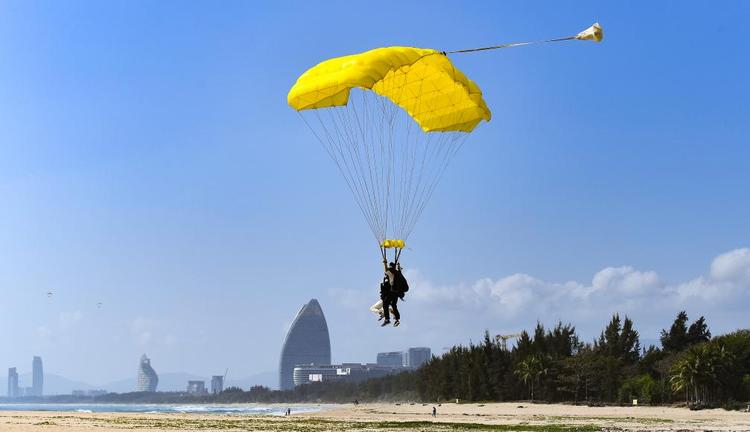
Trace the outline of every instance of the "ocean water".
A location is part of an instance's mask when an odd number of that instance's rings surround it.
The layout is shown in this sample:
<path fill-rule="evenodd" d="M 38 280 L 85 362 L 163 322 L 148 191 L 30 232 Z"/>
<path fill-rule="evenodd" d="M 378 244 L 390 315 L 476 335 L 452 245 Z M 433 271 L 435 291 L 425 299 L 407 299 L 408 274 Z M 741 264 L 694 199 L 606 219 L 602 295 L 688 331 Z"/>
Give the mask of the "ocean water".
<path fill-rule="evenodd" d="M 257 415 L 264 415 L 283 416 L 287 409 L 291 409 L 292 414 L 308 412 L 316 412 L 321 410 L 321 406 L 267 405 L 215 405 L 211 404 L 203 405 L 157 404 L 55 404 L 33 403 L 2 403 L 0 407 L 0 411 L 56 411 L 90 413 L 181 413 L 214 414 Z"/>

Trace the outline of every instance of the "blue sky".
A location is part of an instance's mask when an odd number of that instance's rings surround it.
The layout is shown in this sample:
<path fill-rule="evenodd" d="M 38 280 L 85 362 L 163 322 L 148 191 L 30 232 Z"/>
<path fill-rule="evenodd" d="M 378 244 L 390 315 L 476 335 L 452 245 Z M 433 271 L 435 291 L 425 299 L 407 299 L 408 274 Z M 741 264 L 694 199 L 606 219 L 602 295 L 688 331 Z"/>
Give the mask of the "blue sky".
<path fill-rule="evenodd" d="M 749 325 L 741 310 L 750 307 L 749 162 L 748 144 L 750 40 L 745 33 L 750 6 L 741 1 L 536 4 L 525 2 L 395 2 L 275 3 L 229 2 L 4 2 L 0 4 L 0 335 L 0 366 L 26 368 L 33 355 L 43 355 L 47 370 L 96 384 L 133 375 L 140 354 L 148 352 L 157 371 L 185 371 L 207 375 L 230 368 L 237 377 L 275 369 L 285 329 L 302 303 L 318 297 L 329 320 L 334 361 L 374 361 L 376 352 L 426 344 L 434 349 L 479 338 L 483 330 L 512 331 L 562 319 L 574 322 L 587 340 L 599 332 L 612 312 L 632 314 L 643 338 L 653 340 L 679 310 L 706 315 L 715 333 Z M 453 57 L 454 64 L 480 85 L 494 118 L 476 130 L 451 165 L 409 242 L 412 248 L 403 259 L 414 281 L 400 329 L 378 329 L 366 309 L 376 298 L 380 263 L 371 236 L 337 170 L 285 99 L 298 75 L 322 59 L 389 45 L 408 45 L 448 50 L 574 34 L 598 19 L 606 31 L 606 41 L 520 48 Z"/>

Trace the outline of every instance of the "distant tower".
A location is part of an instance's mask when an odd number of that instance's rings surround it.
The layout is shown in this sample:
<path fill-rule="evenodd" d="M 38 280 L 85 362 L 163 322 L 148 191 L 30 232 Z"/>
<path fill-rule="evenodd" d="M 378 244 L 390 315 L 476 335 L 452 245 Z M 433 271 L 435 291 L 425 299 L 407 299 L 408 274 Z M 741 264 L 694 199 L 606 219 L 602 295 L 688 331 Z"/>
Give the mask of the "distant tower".
<path fill-rule="evenodd" d="M 294 389 L 293 375 L 295 366 L 312 364 L 327 365 L 331 364 L 331 352 L 329 335 L 326 320 L 320 305 L 314 298 L 300 309 L 287 334 L 281 352 L 279 372 L 279 385 L 281 390 Z"/>
<path fill-rule="evenodd" d="M 20 396 L 19 392 L 18 379 L 18 375 L 17 371 L 15 367 L 9 368 L 8 373 L 8 385 L 7 398 L 16 398 Z"/>
<path fill-rule="evenodd" d="M 377 354 L 377 365 L 381 366 L 402 367 L 405 365 L 405 357 L 403 352 L 382 352 Z"/>
<path fill-rule="evenodd" d="M 218 375 L 214 375 L 216 376 L 212 376 L 211 383 L 211 392 L 214 394 L 220 393 L 223 391 L 224 381 L 224 376 Z"/>
<path fill-rule="evenodd" d="M 199 380 L 189 380 L 187 387 L 187 393 L 190 394 L 202 395 L 207 393 L 205 386 L 205 381 Z"/>
<path fill-rule="evenodd" d="M 431 349 L 427 347 L 417 347 L 413 348 L 409 348 L 407 355 L 407 365 L 411 368 L 418 368 L 429 361 L 431 357 Z"/>
<path fill-rule="evenodd" d="M 140 360 L 137 378 L 137 391 L 142 392 L 155 392 L 158 384 L 158 376 L 154 369 L 151 367 L 150 360 L 144 353 Z"/>
<path fill-rule="evenodd" d="M 44 379 L 43 372 L 42 359 L 38 356 L 34 356 L 32 364 L 32 395 L 39 397 L 43 396 L 43 383 Z"/>

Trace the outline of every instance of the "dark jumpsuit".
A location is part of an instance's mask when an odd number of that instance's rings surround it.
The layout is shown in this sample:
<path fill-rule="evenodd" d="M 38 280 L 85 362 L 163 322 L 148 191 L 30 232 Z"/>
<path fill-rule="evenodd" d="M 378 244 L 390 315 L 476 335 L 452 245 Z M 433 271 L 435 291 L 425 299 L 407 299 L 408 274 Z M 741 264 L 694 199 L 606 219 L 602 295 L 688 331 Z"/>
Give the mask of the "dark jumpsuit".
<path fill-rule="evenodd" d="M 381 283 L 380 292 L 380 296 L 383 303 L 383 313 L 386 321 L 390 321 L 390 310 L 392 307 L 395 320 L 400 320 L 400 314 L 397 307 L 398 295 L 392 291 L 390 283 L 386 281 Z"/>

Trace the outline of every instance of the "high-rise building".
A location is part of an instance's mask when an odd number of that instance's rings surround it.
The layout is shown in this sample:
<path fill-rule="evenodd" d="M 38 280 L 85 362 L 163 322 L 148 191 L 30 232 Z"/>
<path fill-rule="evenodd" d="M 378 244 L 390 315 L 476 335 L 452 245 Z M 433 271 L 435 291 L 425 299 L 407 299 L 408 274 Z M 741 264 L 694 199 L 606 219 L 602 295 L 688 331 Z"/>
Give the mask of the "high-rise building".
<path fill-rule="evenodd" d="M 301 385 L 313 382 L 328 382 L 332 381 L 355 382 L 360 382 L 370 379 L 379 378 L 403 370 L 399 367 L 384 366 L 373 364 L 345 363 L 338 365 L 300 365 L 295 367 L 293 371 L 293 380 L 295 386 Z"/>
<path fill-rule="evenodd" d="M 294 368 L 298 365 L 321 364 L 331 364 L 331 352 L 329 335 L 326 321 L 321 306 L 315 298 L 300 309 L 289 330 L 284 341 L 281 353 L 279 371 L 279 385 L 281 390 L 293 389 L 295 385 L 293 380 Z"/>
<path fill-rule="evenodd" d="M 214 375 L 216 376 L 212 376 L 211 383 L 211 393 L 215 394 L 220 393 L 223 391 L 224 381 L 224 377 L 220 375 Z"/>
<path fill-rule="evenodd" d="M 8 385 L 7 394 L 7 398 L 16 398 L 20 396 L 19 392 L 18 379 L 18 375 L 17 371 L 15 367 L 9 368 L 8 372 L 8 376 L 7 387 Z"/>
<path fill-rule="evenodd" d="M 431 357 L 431 349 L 427 347 L 415 347 L 409 349 L 407 353 L 407 366 L 414 369 L 418 368 L 429 361 Z"/>
<path fill-rule="evenodd" d="M 381 366 L 402 367 L 405 365 L 405 357 L 403 352 L 397 351 L 399 352 L 382 352 L 377 354 L 377 364 Z"/>
<path fill-rule="evenodd" d="M 207 394 L 205 386 L 205 381 L 199 380 L 189 380 L 187 387 L 187 394 L 196 394 L 198 395 Z"/>
<path fill-rule="evenodd" d="M 155 392 L 158 385 L 158 375 L 152 367 L 150 363 L 150 359 L 144 353 L 140 359 L 137 377 L 137 391 L 142 392 Z"/>
<path fill-rule="evenodd" d="M 43 370 L 42 359 L 38 356 L 34 356 L 32 364 L 32 392 L 33 396 L 39 397 L 43 396 L 43 383 L 44 379 Z"/>

